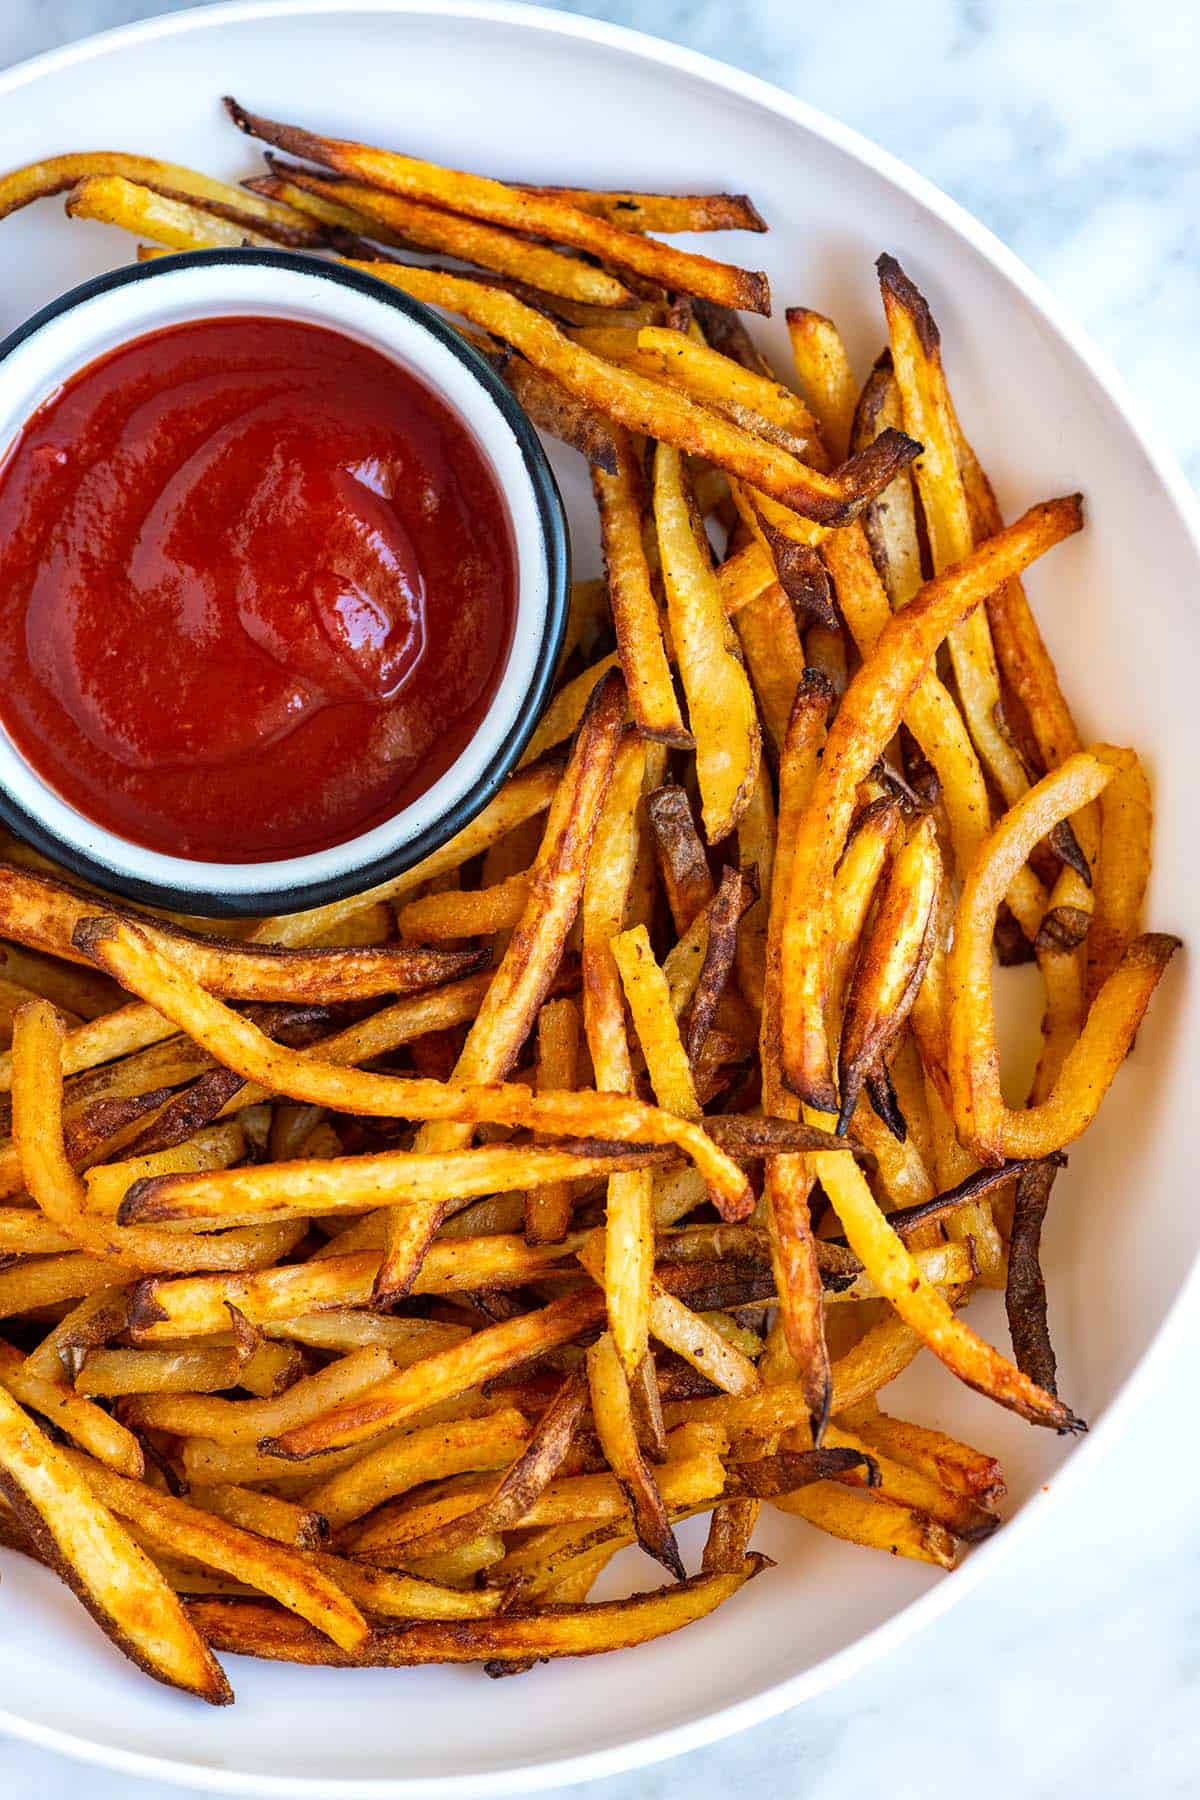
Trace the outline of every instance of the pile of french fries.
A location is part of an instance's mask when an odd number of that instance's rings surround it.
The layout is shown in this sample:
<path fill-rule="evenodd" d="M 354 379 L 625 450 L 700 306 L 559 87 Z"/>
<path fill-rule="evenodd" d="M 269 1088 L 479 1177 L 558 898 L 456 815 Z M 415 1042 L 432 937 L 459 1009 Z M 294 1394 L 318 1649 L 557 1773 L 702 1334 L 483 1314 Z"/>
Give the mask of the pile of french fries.
<path fill-rule="evenodd" d="M 214 933 L 70 884 L 16 839 L 1 864 L 0 1157 L 0 1541 L 56 1568 L 118 1646 L 152 1675 L 218 1704 L 232 1696 L 215 1651 L 345 1667 L 478 1661 L 492 1674 L 647 1641 L 711 1613 L 765 1565 L 750 1543 L 764 1504 L 845 1540 L 944 1567 L 995 1526 L 1004 1479 L 992 1456 L 880 1409 L 879 1394 L 925 1347 L 962 1381 L 1039 1426 L 1083 1428 L 1057 1391 L 1038 1241 L 1063 1149 L 1086 1129 L 1126 1053 L 1177 940 L 1140 931 L 1152 825 L 1149 784 L 1133 751 L 1082 743 L 1020 583 L 1025 568 L 1082 525 L 1079 498 L 1049 500 L 1007 527 L 953 408 L 929 306 L 892 257 L 878 263 L 887 346 L 861 388 L 828 318 L 790 310 L 793 385 L 768 367 L 737 314 L 770 310 L 766 278 L 652 235 L 766 228 L 748 199 L 515 187 L 256 117 L 228 103 L 240 129 L 290 158 L 237 188 L 144 156 L 61 156 L 0 179 L 0 213 L 66 191 L 69 214 L 125 226 L 149 254 L 278 243 L 337 257 L 451 314 L 540 424 L 589 459 L 607 576 L 575 584 L 556 691 L 517 774 L 450 844 L 368 894 Z M 1044 1037 L 1028 1104 L 1013 1108 L 999 1087 L 993 1006 L 993 953 L 1037 962 L 1045 985 Z M 635 1543 L 667 1573 L 667 1584 L 624 1600 L 588 1600 L 609 1560 Z M 977 1287 L 1006 1291 L 1012 1357 L 975 1334 L 962 1309 Z M 674 1528 L 696 1513 L 710 1520 L 699 1573 L 686 1574 Z"/>

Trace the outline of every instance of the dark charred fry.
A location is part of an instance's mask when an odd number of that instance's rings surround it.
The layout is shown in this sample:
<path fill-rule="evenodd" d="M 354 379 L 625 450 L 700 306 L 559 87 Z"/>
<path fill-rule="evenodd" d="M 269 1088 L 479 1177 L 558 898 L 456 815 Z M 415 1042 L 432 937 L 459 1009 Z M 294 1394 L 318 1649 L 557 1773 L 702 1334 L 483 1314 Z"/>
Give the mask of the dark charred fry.
<path fill-rule="evenodd" d="M 879 1067 L 867 1075 L 864 1082 L 864 1088 L 872 1109 L 899 1143 L 907 1141 L 907 1125 L 886 1063 L 881 1063 Z"/>
<path fill-rule="evenodd" d="M 647 796 L 646 809 L 653 829 L 660 870 L 676 930 L 682 937 L 696 917 L 713 899 L 714 887 L 705 849 L 694 819 L 687 793 L 679 786 L 663 786 Z"/>
<path fill-rule="evenodd" d="M 759 527 L 768 544 L 780 584 L 797 613 L 801 624 L 814 621 L 832 631 L 840 630 L 840 620 L 834 601 L 833 590 L 827 569 L 815 547 L 799 543 L 777 528 L 760 507 L 758 511 Z"/>
<path fill-rule="evenodd" d="M 1027 1161 L 1015 1160 L 996 1168 L 982 1169 L 969 1176 L 956 1186 L 925 1202 L 896 1210 L 889 1214 L 889 1222 L 902 1236 L 927 1224 L 937 1222 L 967 1203 L 994 1193 L 1005 1187 L 1034 1165 Z M 1065 1157 L 1059 1165 L 1065 1164 Z"/>
<path fill-rule="evenodd" d="M 868 1488 L 878 1487 L 880 1481 L 879 1466 L 868 1453 L 841 1448 L 815 1449 L 807 1451 L 781 1451 L 756 1460 L 733 1463 L 728 1467 L 725 1493 L 729 1497 L 766 1499 L 796 1491 L 817 1481 L 836 1479 L 853 1471 L 862 1471 Z"/>
<path fill-rule="evenodd" d="M 726 866 L 716 894 L 707 908 L 708 942 L 686 1028 L 685 1047 L 694 1070 L 699 1065 L 720 999 L 732 970 L 736 953 L 739 918 L 754 898 L 753 890 L 739 871 Z"/>
<path fill-rule="evenodd" d="M 1005 1300 L 1016 1365 L 1048 1393 L 1056 1394 L 1056 1360 L 1049 1333 L 1046 1290 L 1040 1264 L 1040 1243 L 1043 1224 L 1060 1163 L 1052 1158 L 1026 1166 L 1017 1183 L 1010 1242 Z"/>
<path fill-rule="evenodd" d="M 1036 951 L 1057 954 L 1073 951 L 1086 940 L 1093 916 L 1082 908 L 1062 904 L 1051 909 L 1045 914 L 1034 945 Z"/>

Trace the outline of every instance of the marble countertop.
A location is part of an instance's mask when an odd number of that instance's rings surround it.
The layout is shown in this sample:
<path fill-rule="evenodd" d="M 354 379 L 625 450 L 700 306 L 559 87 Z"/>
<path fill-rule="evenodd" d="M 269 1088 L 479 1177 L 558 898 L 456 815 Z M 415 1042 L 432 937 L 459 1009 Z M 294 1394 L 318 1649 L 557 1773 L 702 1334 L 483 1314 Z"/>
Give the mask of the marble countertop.
<path fill-rule="evenodd" d="M 770 78 L 878 140 L 954 195 L 1025 258 L 1107 350 L 1192 479 L 1200 481 L 1200 353 L 1195 326 L 1200 268 L 1200 119 L 1194 102 L 1199 29 L 1193 0 L 904 0 L 850 0 L 834 13 L 782 0 L 567 0 L 567 9 L 654 31 Z M 976 1800 L 1161 1800 L 1195 1794 L 1200 1763 L 1200 1538 L 1194 1356 L 1173 1365 L 1122 1441 L 1063 1508 L 1009 1554 L 1002 1579 L 984 1583 L 923 1635 L 832 1692 L 728 1743 L 628 1776 L 573 1790 L 583 1800 L 649 1800 L 686 1793 L 709 1800 L 740 1790 L 797 1798 L 835 1788 L 842 1800 L 886 1793 L 894 1800 L 956 1800 L 966 1786 Z M 0 65 L 113 25 L 174 8 L 168 0 L 4 0 L 0 8 Z M 0 1741 L 0 1792 L 9 1800 L 163 1800 L 177 1790 L 107 1775 L 14 1743 Z M 896 58 L 895 19 L 902 16 L 906 55 Z"/>

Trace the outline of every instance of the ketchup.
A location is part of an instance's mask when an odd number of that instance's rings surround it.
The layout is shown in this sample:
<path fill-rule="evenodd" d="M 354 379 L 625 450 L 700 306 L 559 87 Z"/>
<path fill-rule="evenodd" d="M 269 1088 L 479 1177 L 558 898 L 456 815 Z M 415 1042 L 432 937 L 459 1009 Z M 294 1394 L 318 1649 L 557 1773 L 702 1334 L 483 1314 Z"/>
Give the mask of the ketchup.
<path fill-rule="evenodd" d="M 506 510 L 492 472 L 465 425 L 418 381 L 375 351 L 326 328 L 270 317 L 236 317 L 182 324 L 136 339 L 79 372 L 36 411 L 0 465 L 0 720 L 33 768 L 73 806 L 110 830 L 154 850 L 206 861 L 253 862 L 323 850 L 379 824 L 431 786 L 469 743 L 497 690 L 511 641 L 515 614 L 515 559 Z"/>

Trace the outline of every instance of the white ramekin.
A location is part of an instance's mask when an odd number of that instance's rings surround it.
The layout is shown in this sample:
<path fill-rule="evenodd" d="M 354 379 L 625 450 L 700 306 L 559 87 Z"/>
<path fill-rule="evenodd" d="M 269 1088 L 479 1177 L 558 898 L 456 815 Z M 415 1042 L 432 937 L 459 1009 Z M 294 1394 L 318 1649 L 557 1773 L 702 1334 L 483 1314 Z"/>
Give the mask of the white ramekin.
<path fill-rule="evenodd" d="M 513 642 L 493 702 L 477 734 L 440 779 L 386 822 L 321 852 L 265 862 L 222 863 L 171 856 L 133 843 L 78 811 L 38 774 L 0 725 L 0 817 L 45 853 L 80 875 L 130 897 L 190 912 L 217 915 L 288 910 L 312 906 L 374 884 L 411 866 L 464 826 L 493 794 L 525 748 L 546 698 L 565 625 L 569 585 L 569 544 L 563 506 L 547 460 L 530 421 L 490 365 L 436 314 L 417 301 L 361 272 L 286 251 L 247 249 L 189 252 L 126 267 L 78 286 L 32 317 L 0 345 L 0 458 L 35 410 L 65 381 L 104 354 L 147 333 L 192 320 L 236 316 L 275 316 L 322 325 L 377 350 L 421 380 L 468 426 L 491 468 L 506 505 L 518 570 Z"/>

